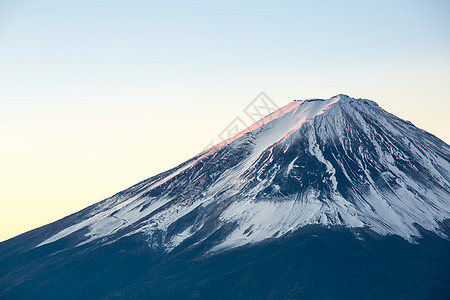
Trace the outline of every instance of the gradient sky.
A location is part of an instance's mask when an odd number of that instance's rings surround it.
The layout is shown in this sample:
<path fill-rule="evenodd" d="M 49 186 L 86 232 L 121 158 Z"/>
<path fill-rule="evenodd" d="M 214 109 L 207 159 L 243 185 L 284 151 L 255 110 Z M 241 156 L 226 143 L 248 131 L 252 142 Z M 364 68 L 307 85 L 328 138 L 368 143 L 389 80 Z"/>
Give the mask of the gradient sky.
<path fill-rule="evenodd" d="M 265 91 L 280 107 L 294 99 L 327 98 L 340 93 L 374 100 L 386 110 L 432 133 L 449 143 L 450 77 L 450 1 L 225 1 L 219 4 L 208 1 L 42 1 L 0 0 L 0 241 L 58 219 L 103 199 L 144 179 L 175 166 L 199 152 L 227 126 L 259 92 Z"/>

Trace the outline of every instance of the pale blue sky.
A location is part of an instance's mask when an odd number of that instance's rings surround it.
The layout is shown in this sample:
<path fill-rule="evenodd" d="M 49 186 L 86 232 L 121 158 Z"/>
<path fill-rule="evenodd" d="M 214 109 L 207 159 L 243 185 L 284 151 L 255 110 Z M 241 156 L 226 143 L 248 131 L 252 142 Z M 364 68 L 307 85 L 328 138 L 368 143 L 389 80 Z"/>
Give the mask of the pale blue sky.
<path fill-rule="evenodd" d="M 450 1 L 225 1 L 221 3 L 209 1 L 43 1 L 0 0 L 0 163 L 2 167 L 0 174 L 0 240 L 54 220 L 104 198 L 138 181 L 174 166 L 201 151 L 262 89 L 280 106 L 292 100 L 317 97 L 328 98 L 340 93 L 375 100 L 384 108 L 449 142 L 450 76 Z"/>
<path fill-rule="evenodd" d="M 180 81 L 229 82 L 236 78 L 242 81 L 264 81 L 269 76 L 271 84 L 309 72 L 316 73 L 339 69 L 361 72 L 367 77 L 374 69 L 401 74 L 401 69 L 446 64 L 448 70 L 450 46 L 449 1 L 243 1 L 230 1 L 220 4 L 209 1 L 181 1 L 158 3 L 150 1 L 27 1 L 1 1 L 0 46 L 2 88 L 14 92 L 25 85 L 35 88 L 87 89 L 113 86 L 117 84 L 144 85 L 169 82 L 175 84 Z"/>

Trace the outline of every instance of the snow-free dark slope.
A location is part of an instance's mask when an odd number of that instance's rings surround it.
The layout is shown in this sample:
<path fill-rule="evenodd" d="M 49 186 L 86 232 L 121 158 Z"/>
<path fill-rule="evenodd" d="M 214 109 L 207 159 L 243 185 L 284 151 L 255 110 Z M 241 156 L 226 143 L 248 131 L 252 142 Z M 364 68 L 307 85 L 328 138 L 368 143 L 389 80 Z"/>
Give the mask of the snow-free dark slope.
<path fill-rule="evenodd" d="M 207 298 L 219 295 L 230 297 L 279 298 L 299 297 L 324 298 L 359 296 L 378 298 L 391 295 L 395 298 L 416 296 L 420 298 L 442 296 L 449 292 L 449 264 L 448 220 L 450 216 L 450 147 L 441 140 L 386 112 L 372 101 L 340 95 L 326 100 L 318 99 L 294 101 L 232 138 L 202 153 L 173 169 L 153 177 L 73 215 L 0 244 L 0 293 L 6 297 L 51 297 L 63 295 L 75 298 L 88 295 L 96 298 L 109 296 Z"/>

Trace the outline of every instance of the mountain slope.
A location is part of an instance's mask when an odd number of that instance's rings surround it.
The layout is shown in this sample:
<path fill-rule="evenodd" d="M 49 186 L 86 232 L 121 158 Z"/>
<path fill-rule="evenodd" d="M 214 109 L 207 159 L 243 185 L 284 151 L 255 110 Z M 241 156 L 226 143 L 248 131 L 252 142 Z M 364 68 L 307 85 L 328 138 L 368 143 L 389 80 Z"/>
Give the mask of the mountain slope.
<path fill-rule="evenodd" d="M 351 227 L 368 227 L 380 234 L 397 234 L 411 241 L 419 235 L 416 225 L 439 234 L 439 223 L 450 216 L 450 148 L 445 143 L 384 111 L 371 101 L 353 99 L 340 95 L 327 100 L 294 101 L 235 137 L 203 153 L 173 170 L 152 178 L 106 200 L 89 211 L 82 221 L 67 227 L 39 244 L 44 245 L 81 230 L 87 231 L 81 244 L 100 239 L 113 239 L 138 232 L 146 233 L 154 247 L 163 247 L 169 251 L 191 236 L 198 243 L 216 231 L 231 231 L 225 240 L 210 250 L 215 251 L 280 236 L 307 224 L 340 225 Z"/>
<path fill-rule="evenodd" d="M 361 242 L 348 241 L 348 253 L 365 251 L 359 243 L 381 248 L 386 254 L 389 247 L 377 246 L 380 239 L 393 240 L 394 249 L 418 254 L 422 262 L 426 252 L 416 251 L 412 243 L 430 243 L 430 253 L 442 258 L 448 247 L 446 220 L 450 219 L 450 146 L 432 135 L 388 113 L 372 101 L 339 95 L 328 99 L 315 99 L 292 102 L 230 139 L 211 148 L 173 169 L 155 176 L 73 215 L 0 244 L 0 262 L 4 263 L 3 276 L 0 280 L 0 289 L 13 293 L 31 289 L 51 278 L 63 291 L 65 283 L 56 278 L 63 274 L 85 274 L 77 266 L 88 269 L 100 257 L 117 260 L 117 265 L 96 271 L 107 272 L 121 266 L 120 250 L 127 254 L 125 260 L 132 258 L 138 270 L 140 258 L 146 261 L 143 276 L 149 280 L 141 286 L 129 282 L 122 292 L 130 294 L 130 284 L 138 291 L 149 284 L 164 285 L 161 277 L 147 278 L 149 270 L 155 271 L 160 263 L 168 269 L 178 268 L 171 284 L 179 284 L 183 273 L 180 268 L 192 260 L 201 262 L 190 267 L 204 275 L 201 265 L 207 260 L 219 260 L 231 250 L 246 245 L 241 263 L 245 264 L 267 267 L 254 261 L 255 257 L 265 257 L 273 243 L 280 243 L 286 251 L 275 254 L 281 259 L 294 248 L 312 253 L 317 241 L 309 235 L 306 247 L 301 246 L 304 235 L 297 235 L 306 229 L 328 246 L 335 245 L 349 232 Z M 214 276 L 230 271 L 238 285 L 244 280 L 234 270 L 223 267 Z M 434 272 L 424 263 L 420 271 L 429 274 L 428 281 L 444 271 Z M 282 298 L 295 290 L 289 285 Z M 294 273 L 298 276 L 304 279 L 307 273 Z M 353 265 L 354 270 L 362 271 L 361 267 Z"/>

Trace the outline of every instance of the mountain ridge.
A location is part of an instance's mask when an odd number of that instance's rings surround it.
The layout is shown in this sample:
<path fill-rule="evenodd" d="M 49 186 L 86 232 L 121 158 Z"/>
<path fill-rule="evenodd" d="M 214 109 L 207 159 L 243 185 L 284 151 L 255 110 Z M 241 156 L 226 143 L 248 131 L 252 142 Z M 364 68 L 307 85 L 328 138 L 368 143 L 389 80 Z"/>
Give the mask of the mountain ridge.
<path fill-rule="evenodd" d="M 80 230 L 87 231 L 80 245 L 96 240 L 121 237 L 116 233 L 148 232 L 154 246 L 172 250 L 186 240 L 200 232 L 205 223 L 212 232 L 224 227 L 230 228 L 237 225 L 238 229 L 228 233 L 228 242 L 210 248 L 212 252 L 224 250 L 276 236 L 280 236 L 307 224 L 340 225 L 351 227 L 369 227 L 381 234 L 398 234 L 412 243 L 419 235 L 414 223 L 440 235 L 438 222 L 449 217 L 448 203 L 449 175 L 449 147 L 440 145 L 444 155 L 435 157 L 443 168 L 438 168 L 423 150 L 437 152 L 436 139 L 425 133 L 424 141 L 411 143 L 408 156 L 423 160 L 423 164 L 406 162 L 410 159 L 400 153 L 407 148 L 395 141 L 399 135 L 407 139 L 403 132 L 417 129 L 381 109 L 375 102 L 364 99 L 354 99 L 345 95 L 338 95 L 328 99 L 311 99 L 291 102 L 233 137 L 205 151 L 174 168 L 146 180 L 93 206 L 87 218 L 64 229 L 38 244 L 38 247 L 55 241 Z M 416 172 L 418 167 L 423 169 L 426 164 L 428 177 L 421 179 L 423 184 L 442 186 L 435 194 L 417 185 L 404 171 Z M 435 197 L 427 213 L 421 212 L 421 197 Z M 386 198 L 396 198 L 402 203 L 408 197 L 417 197 L 416 201 L 402 207 Z M 408 205 L 416 205 L 422 219 L 416 218 Z M 188 215 L 196 220 L 176 226 L 180 219 L 189 219 Z M 379 192 L 374 187 L 382 183 L 387 189 Z M 383 168 L 373 167 L 375 161 L 384 163 Z M 278 163 L 274 163 L 274 150 L 277 154 Z M 339 189 L 347 183 L 350 187 L 344 190 Z M 385 144 L 378 140 L 382 133 Z M 208 237 L 198 237 L 197 243 Z M 355 144 L 365 142 L 363 148 Z M 207 213 L 216 213 L 212 219 Z M 405 170 L 400 170 L 402 162 Z M 368 202 L 367 197 L 375 198 Z"/>
<path fill-rule="evenodd" d="M 0 298 L 121 298 L 144 299 L 150 297 L 160 299 L 263 298 L 282 299 L 295 298 L 346 299 L 407 297 L 436 298 L 449 296 L 450 204 L 450 146 L 436 137 L 385 111 L 373 101 L 338 95 L 329 99 L 293 101 L 235 136 L 204 151 L 175 167 L 152 177 L 67 217 L 0 243 Z"/>

